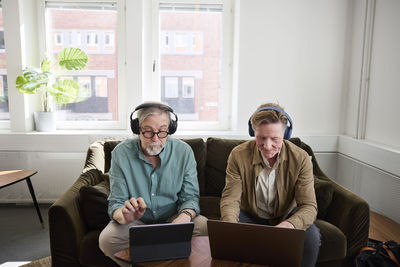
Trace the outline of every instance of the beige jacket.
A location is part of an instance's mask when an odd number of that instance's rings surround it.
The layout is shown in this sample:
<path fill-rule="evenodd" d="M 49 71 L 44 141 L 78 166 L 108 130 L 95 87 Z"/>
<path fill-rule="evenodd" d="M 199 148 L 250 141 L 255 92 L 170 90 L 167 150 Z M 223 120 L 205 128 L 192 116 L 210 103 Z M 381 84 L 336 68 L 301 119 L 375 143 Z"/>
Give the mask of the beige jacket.
<path fill-rule="evenodd" d="M 276 179 L 277 193 L 274 210 L 274 218 L 270 221 L 275 225 L 282 221 L 296 205 L 298 211 L 287 220 L 297 229 L 306 229 L 313 223 L 316 218 L 317 212 L 317 206 L 314 188 L 313 168 L 311 160 L 306 152 L 289 141 L 284 140 L 281 151 L 279 155 L 279 164 L 276 170 Z M 257 213 L 256 194 L 256 184 L 258 175 L 266 166 L 256 145 L 255 140 L 250 140 L 234 148 L 229 156 L 226 174 L 226 184 L 221 196 L 221 220 L 233 222 L 238 222 L 239 212 L 243 210 L 255 217 L 258 217 Z"/>

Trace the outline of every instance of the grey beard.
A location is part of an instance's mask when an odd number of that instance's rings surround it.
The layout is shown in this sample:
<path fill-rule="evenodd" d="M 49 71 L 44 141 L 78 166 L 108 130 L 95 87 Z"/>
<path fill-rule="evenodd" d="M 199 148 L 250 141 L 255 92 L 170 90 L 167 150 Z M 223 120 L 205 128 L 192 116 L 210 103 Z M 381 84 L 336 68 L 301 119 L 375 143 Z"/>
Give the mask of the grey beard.
<path fill-rule="evenodd" d="M 151 156 L 155 156 L 159 154 L 162 150 L 162 145 L 160 144 L 150 144 L 146 147 L 145 151 L 146 150 L 147 155 Z"/>

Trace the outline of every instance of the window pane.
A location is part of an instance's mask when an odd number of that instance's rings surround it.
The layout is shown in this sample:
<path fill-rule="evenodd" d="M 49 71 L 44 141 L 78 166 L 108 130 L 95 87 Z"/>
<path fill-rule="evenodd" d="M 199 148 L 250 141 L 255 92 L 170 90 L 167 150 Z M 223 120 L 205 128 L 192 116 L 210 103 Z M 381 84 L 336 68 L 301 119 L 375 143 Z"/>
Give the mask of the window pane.
<path fill-rule="evenodd" d="M 194 79 L 191 77 L 185 77 L 181 80 L 183 80 L 182 85 L 183 83 L 183 94 L 182 94 L 184 98 L 194 98 Z"/>
<path fill-rule="evenodd" d="M 222 35 L 222 5 L 160 4 L 159 14 L 160 20 L 160 31 L 161 87 L 161 91 L 162 101 L 166 102 L 173 107 L 174 111 L 181 115 L 179 120 L 196 121 L 219 121 L 219 98 L 221 85 Z M 172 75 L 178 77 L 176 82 L 178 89 L 173 92 L 178 93 L 171 97 L 172 86 L 167 77 Z"/>
<path fill-rule="evenodd" d="M 79 97 L 86 98 L 92 97 L 91 96 L 91 78 L 89 77 L 78 77 L 78 82 L 80 86 L 79 95 Z"/>
<path fill-rule="evenodd" d="M 7 75 L 6 65 L 5 50 L 5 43 L 4 36 L 3 19 L 2 8 L 0 4 L 0 120 L 9 120 L 9 109 L 8 96 Z"/>
<path fill-rule="evenodd" d="M 178 78 L 176 77 L 166 77 L 165 80 L 165 97 L 168 98 L 177 98 L 178 96 Z"/>
<path fill-rule="evenodd" d="M 118 76 L 116 43 L 117 35 L 117 10 L 116 3 L 103 3 L 63 2 L 46 2 L 46 11 L 48 20 L 46 23 L 51 32 L 47 34 L 51 39 L 51 53 L 56 57 L 58 52 L 67 46 L 78 47 L 87 53 L 89 58 L 88 64 L 83 71 L 71 71 L 67 73 L 82 86 L 79 92 L 79 96 L 86 99 L 80 102 L 68 104 L 57 108 L 60 110 L 65 110 L 65 120 L 90 120 L 94 121 L 101 120 L 118 120 L 118 86 L 117 82 Z"/>
<path fill-rule="evenodd" d="M 107 89 L 107 77 L 96 77 L 96 96 L 99 97 L 107 97 L 108 94 Z"/>

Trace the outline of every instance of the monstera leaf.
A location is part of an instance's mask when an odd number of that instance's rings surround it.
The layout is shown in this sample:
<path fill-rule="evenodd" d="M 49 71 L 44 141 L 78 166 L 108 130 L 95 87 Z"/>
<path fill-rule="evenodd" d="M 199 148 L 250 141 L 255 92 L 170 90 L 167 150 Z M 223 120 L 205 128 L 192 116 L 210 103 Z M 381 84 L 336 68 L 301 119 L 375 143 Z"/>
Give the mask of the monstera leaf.
<path fill-rule="evenodd" d="M 48 83 L 49 79 L 49 72 L 40 72 L 35 69 L 28 67 L 23 70 L 23 74 L 22 76 L 18 76 L 16 80 L 16 86 L 21 92 L 29 94 L 33 94 L 37 92 L 37 91 L 42 85 L 46 85 Z"/>
<path fill-rule="evenodd" d="M 59 64 L 62 68 L 66 68 L 68 70 L 79 70 L 85 67 L 88 61 L 88 57 L 81 49 L 77 48 L 66 48 L 59 52 L 58 55 Z"/>
<path fill-rule="evenodd" d="M 52 86 L 53 87 L 48 89 L 49 92 L 53 97 L 56 102 L 61 105 L 64 104 L 78 102 L 83 100 L 84 99 L 79 99 L 79 95 L 80 85 L 75 81 L 70 79 L 66 79 L 64 80 L 59 80 Z"/>

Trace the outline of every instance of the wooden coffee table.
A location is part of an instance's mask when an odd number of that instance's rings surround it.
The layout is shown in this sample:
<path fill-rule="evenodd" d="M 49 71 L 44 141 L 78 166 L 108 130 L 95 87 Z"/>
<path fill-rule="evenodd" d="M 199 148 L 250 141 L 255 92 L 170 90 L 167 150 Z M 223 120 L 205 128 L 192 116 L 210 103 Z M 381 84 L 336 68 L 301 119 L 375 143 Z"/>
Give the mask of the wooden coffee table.
<path fill-rule="evenodd" d="M 24 180 L 26 180 L 31 196 L 33 201 L 42 226 L 44 229 L 44 225 L 43 221 L 37 201 L 35 195 L 32 183 L 31 182 L 30 177 L 37 173 L 37 171 L 33 170 L 10 170 L 8 171 L 1 171 L 0 174 L 0 189 L 4 187 L 6 187 Z"/>
<path fill-rule="evenodd" d="M 261 265 L 231 261 L 224 260 L 212 259 L 210 251 L 208 236 L 200 236 L 196 237 L 193 237 L 191 244 L 192 248 L 190 257 L 188 258 L 172 260 L 158 261 L 139 263 L 135 266 L 142 266 L 163 267 L 167 266 L 182 267 L 234 267 L 250 267 L 267 266 L 265 265 Z M 115 256 L 120 259 L 125 261 L 130 262 L 129 248 L 124 250 L 116 253 Z"/>

